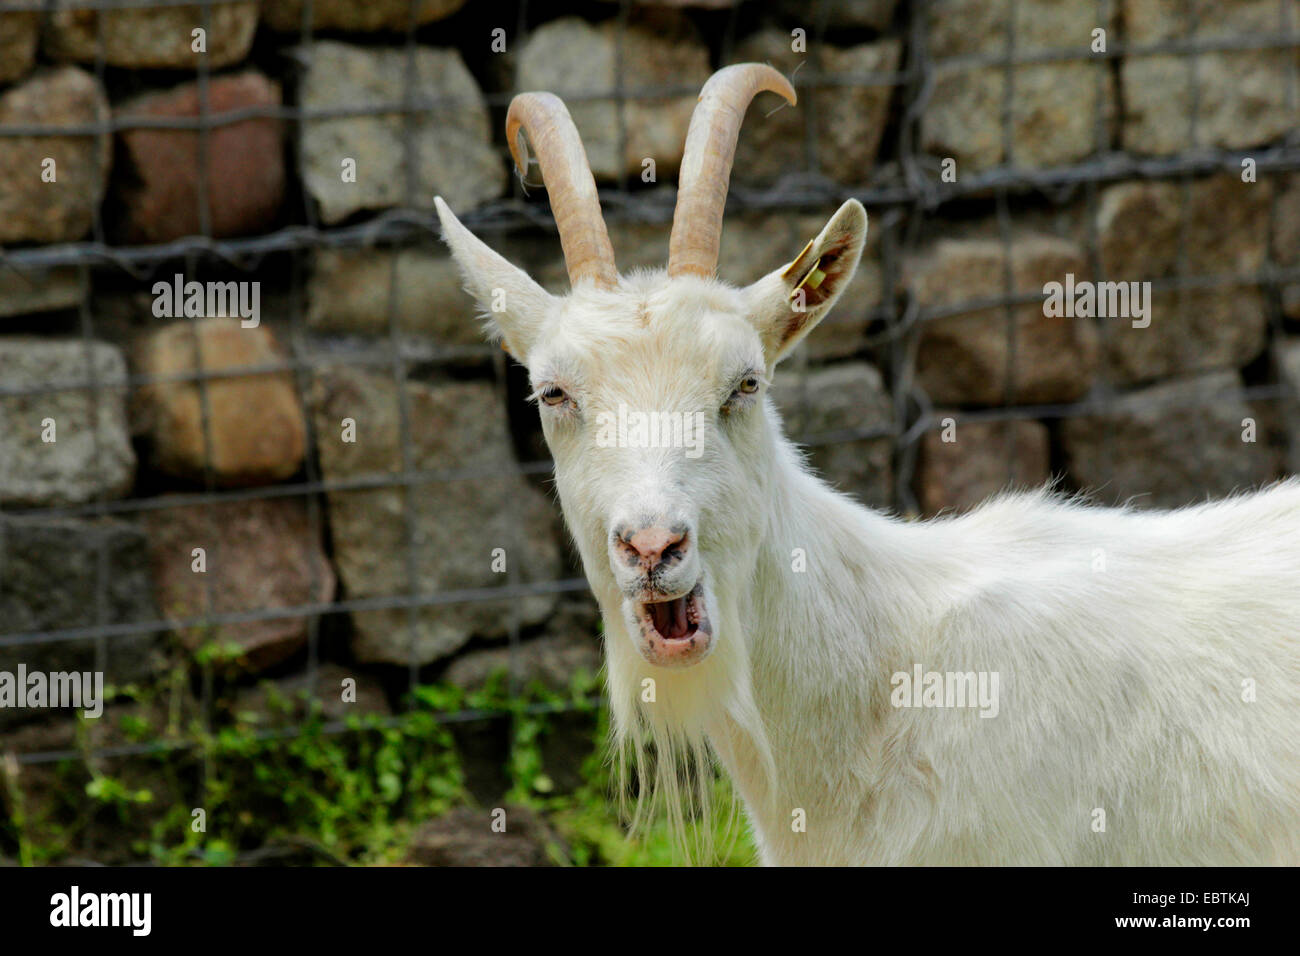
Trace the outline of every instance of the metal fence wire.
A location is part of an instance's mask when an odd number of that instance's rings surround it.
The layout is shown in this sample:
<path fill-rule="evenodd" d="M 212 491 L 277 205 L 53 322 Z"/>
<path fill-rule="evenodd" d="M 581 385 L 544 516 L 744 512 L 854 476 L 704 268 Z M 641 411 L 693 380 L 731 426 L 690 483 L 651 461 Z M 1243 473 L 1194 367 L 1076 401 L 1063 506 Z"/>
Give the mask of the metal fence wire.
<path fill-rule="evenodd" d="M 495 347 L 454 345 L 403 329 L 398 314 L 399 276 L 394 258 L 387 293 L 387 334 L 344 343 L 308 325 L 305 283 L 321 250 L 442 249 L 430 196 L 419 195 L 417 121 L 442 109 L 472 105 L 421 90 L 415 67 L 417 49 L 440 42 L 416 26 L 414 1 L 405 37 L 381 40 L 406 51 L 408 71 L 401 100 L 311 108 L 293 102 L 295 61 L 284 63 L 285 104 L 215 112 L 208 91 L 215 74 L 204 54 L 195 57 L 200 113 L 191 119 L 110 115 L 86 125 L 0 125 L 0 153 L 12 140 L 40 136 L 116 136 L 131 129 L 192 130 L 199 134 L 198 233 L 160 244 L 121 245 L 101 203 L 86 240 L 7 248 L 0 252 L 0 273 L 39 289 L 55 269 L 75 268 L 81 288 L 75 333 L 85 345 L 89 379 L 17 385 L 0 379 L 0 401 L 82 390 L 96 407 L 105 391 L 194 382 L 199 395 L 206 465 L 199 487 L 138 487 L 123 498 L 100 491 L 83 504 L 4 507 L 0 536 L 22 520 L 137 519 L 178 508 L 208 507 L 215 527 L 223 504 L 287 498 L 304 502 L 311 539 L 329 542 L 328 495 L 395 488 L 402 495 L 404 582 L 392 595 L 218 611 L 208 574 L 209 602 L 202 613 L 122 621 L 110 612 L 112 581 L 120 573 L 105 535 L 95 544 L 93 623 L 53 629 L 21 630 L 0 607 L 0 653 L 20 656 L 35 645 L 93 645 L 96 667 L 113 683 L 118 644 L 134 635 L 305 620 L 309 682 L 322 662 L 322 619 L 371 611 L 400 611 L 410 638 L 409 686 L 428 677 L 415 653 L 418 612 L 506 600 L 509 646 L 517 654 L 522 635 L 517 602 L 534 594 L 585 593 L 588 587 L 574 563 L 556 580 L 522 581 L 512 569 L 500 586 L 438 591 L 421 578 L 414 506 L 421 491 L 444 483 L 495 479 L 501 469 L 423 468 L 416 462 L 414 434 L 443 424 L 416 418 L 405 383 L 470 362 L 490 371 L 497 399 L 521 423 L 529 412 L 509 389 L 508 359 Z M 927 4 L 902 2 L 887 33 L 900 39 L 903 53 L 896 71 L 861 74 L 834 73 L 822 63 L 821 49 L 836 41 L 829 2 L 808 3 L 806 56 L 792 76 L 805 114 L 804 163 L 763 186 L 733 183 L 724 235 L 746 227 L 746 214 L 827 212 L 851 196 L 866 204 L 879 248 L 881 291 L 878 304 L 841 301 L 829 321 L 868 321 L 858 358 L 868 357 L 883 370 L 893 418 L 890 425 L 795 436 L 813 448 L 887 437 L 892 459 L 891 503 L 905 514 L 919 511 L 914 491 L 918 445 L 942 420 L 914 374 L 917 344 L 925 323 L 997 307 L 1006 315 L 1006 396 L 1014 394 L 1017 307 L 1043 299 L 1041 291 L 1018 289 L 1010 263 L 1020 218 L 1074 208 L 1090 225 L 1085 250 L 1093 276 L 1101 277 L 1097 216 L 1102 186 L 1129 180 L 1167 182 L 1185 190 L 1210 173 L 1240 176 L 1243 160 L 1254 160 L 1261 180 L 1300 169 L 1300 146 L 1294 130 L 1250 150 L 1198 145 L 1155 157 L 1118 149 L 1107 107 L 1124 57 L 1161 54 L 1192 62 L 1187 142 L 1198 143 L 1197 58 L 1227 51 L 1296 50 L 1293 0 L 1279 0 L 1274 31 L 1126 45 L 1120 31 L 1110 31 L 1104 52 L 1091 49 L 1087 38 L 1061 37 L 1060 49 L 1023 49 L 1016 32 L 1029 0 L 990 5 L 1006 22 L 1006 45 L 998 53 L 933 56 Z M 215 271 L 284 288 L 283 359 L 228 370 L 205 368 L 194 317 L 194 371 L 159 376 L 133 368 L 124 381 L 97 382 L 90 350 L 103 333 L 95 292 L 107 288 L 142 291 L 178 272 L 188 279 Z M 300 170 L 304 126 L 314 120 L 379 116 L 403 118 L 405 173 L 401 203 L 337 224 L 323 223 Z M 212 387 L 225 378 L 291 374 L 307 434 L 305 464 L 286 481 L 250 487 L 226 487 L 213 472 Z M 208 197 L 207 140 L 214 130 L 260 117 L 284 123 L 291 151 L 289 182 L 300 189 L 278 227 L 259 235 L 214 239 Z M 398 401 L 400 468 L 340 478 L 321 474 L 312 387 L 322 371 L 350 366 L 391 375 Z M 1071 62 L 1091 64 L 1096 71 L 1095 148 L 1080 162 L 1042 167 L 1016 162 L 1016 88 L 1024 67 Z M 941 71 L 971 72 L 1002 68 L 1001 162 L 947 180 L 941 157 L 921 149 L 920 126 Z M 1001 294 L 939 307 L 922 305 L 905 278 L 904 261 L 947 227 L 976 217 L 995 223 L 1004 263 Z M 865 88 L 887 89 L 890 121 L 875 168 L 861 170 L 861 183 L 845 184 L 826 176 L 817 120 L 818 92 L 842 93 Z M 491 245 L 539 243 L 557 249 L 545 193 L 513 178 L 510 195 L 464 212 L 462 222 Z M 1098 382 L 1085 399 L 1063 404 L 1006 403 L 945 413 L 964 422 L 1062 421 L 1102 414 L 1125 395 L 1101 362 Z M 1266 297 L 1273 335 L 1282 336 L 1281 291 L 1300 278 L 1300 268 L 1269 258 L 1257 271 L 1206 275 L 1187 268 L 1154 284 L 1157 291 L 1249 287 Z M 669 223 L 676 189 L 626 176 L 600 193 L 610 227 Z M 211 35 L 215 0 L 100 0 L 72 5 L 41 0 L 5 0 L 0 11 L 110 11 L 185 7 Z M 738 39 L 763 5 L 738 1 L 705 15 L 714 67 L 731 62 Z M 694 84 L 645 87 L 623 82 L 623 57 L 615 89 L 565 96 L 567 102 L 602 101 L 623 105 L 698 92 Z M 1245 385 L 1237 397 L 1253 403 L 1281 403 L 1295 397 L 1279 376 Z M 510 49 L 520 49 L 538 22 L 523 1 L 506 13 Z M 104 17 L 99 15 L 93 72 L 103 89 L 121 81 L 108 60 Z M 316 39 L 311 1 L 306 0 L 293 57 L 308 57 Z M 99 750 L 104 757 L 143 754 L 187 743 L 153 740 Z M 516 473 L 540 484 L 551 472 L 551 462 L 539 459 L 519 462 Z M 21 764 L 45 763 L 79 756 L 69 749 L 20 753 Z M 513 92 L 488 90 L 484 94 L 497 126 Z M 1296 55 L 1291 52 L 1285 101 L 1294 116 L 1297 99 Z M 1096 23 L 1115 24 L 1117 2 L 1095 0 Z M 625 0 L 608 11 L 625 30 L 634 5 Z M 442 714 L 446 721 L 475 720 L 489 715 L 479 711 Z M 201 707 L 211 720 L 211 683 L 205 682 Z M 502 163 L 508 162 L 500 128 L 492 132 Z M 747 120 L 742 139 L 765 119 L 755 111 Z M 307 594 L 318 594 L 319 569 L 312 567 Z M 334 721 L 325 730 L 344 733 L 345 722 Z M 1274 189 L 1272 218 L 1280 217 Z"/>

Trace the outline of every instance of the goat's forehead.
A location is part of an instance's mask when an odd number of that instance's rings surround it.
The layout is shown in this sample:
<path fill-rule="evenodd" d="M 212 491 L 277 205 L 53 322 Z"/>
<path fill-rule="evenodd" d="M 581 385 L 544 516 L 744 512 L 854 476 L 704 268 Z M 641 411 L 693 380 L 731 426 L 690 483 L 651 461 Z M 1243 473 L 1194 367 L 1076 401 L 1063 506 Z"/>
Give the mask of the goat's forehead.
<path fill-rule="evenodd" d="M 586 379 L 616 375 L 621 367 L 645 373 L 675 370 L 706 380 L 731 374 L 740 366 L 761 363 L 760 339 L 733 296 L 692 297 L 647 294 L 574 297 L 555 313 L 535 351 L 534 376 L 545 378 L 566 373 Z"/>

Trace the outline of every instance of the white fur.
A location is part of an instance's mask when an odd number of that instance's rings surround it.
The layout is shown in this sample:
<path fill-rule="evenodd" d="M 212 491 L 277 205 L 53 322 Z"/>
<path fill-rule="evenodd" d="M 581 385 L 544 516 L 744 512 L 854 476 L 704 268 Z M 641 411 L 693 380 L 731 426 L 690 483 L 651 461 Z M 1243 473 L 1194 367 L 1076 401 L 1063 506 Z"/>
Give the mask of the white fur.
<path fill-rule="evenodd" d="M 491 318 L 538 385 L 561 380 L 581 412 L 541 408 L 563 510 L 604 617 L 609 687 L 617 734 L 636 754 L 653 746 L 670 813 L 681 819 L 680 765 L 707 748 L 715 753 L 742 796 L 763 861 L 772 864 L 1300 864 L 1300 481 L 1171 513 L 1092 507 L 1044 492 L 1002 495 L 965 516 L 913 522 L 887 517 L 838 494 L 808 472 L 764 393 L 747 411 L 720 417 L 702 456 L 688 460 L 680 450 L 600 448 L 592 440 L 593 414 L 620 403 L 656 411 L 718 409 L 737 369 L 756 361 L 767 372 L 828 309 L 853 273 L 866 229 L 865 215 L 846 205 L 814 244 L 813 257 L 840 241 L 842 268 L 827 276 L 828 297 L 804 326 L 785 339 L 786 297 L 799 277 L 775 273 L 740 291 L 711 280 L 637 273 L 607 292 L 581 285 L 565 298 L 548 296 L 469 234 L 440 203 L 447 238 L 481 302 L 494 285 L 517 289 L 516 306 Z M 646 662 L 629 627 L 627 598 L 609 554 L 610 529 L 619 519 L 649 511 L 689 522 L 714 625 L 713 652 L 692 667 L 664 668 Z M 1001 696 L 995 718 L 970 709 L 892 707 L 890 678 L 919 664 L 928 672 L 997 672 Z M 807 570 L 792 570 L 796 548 L 806 554 Z M 654 681 L 655 702 L 642 702 L 646 678 Z M 1255 701 L 1242 699 L 1245 681 L 1255 684 Z"/>

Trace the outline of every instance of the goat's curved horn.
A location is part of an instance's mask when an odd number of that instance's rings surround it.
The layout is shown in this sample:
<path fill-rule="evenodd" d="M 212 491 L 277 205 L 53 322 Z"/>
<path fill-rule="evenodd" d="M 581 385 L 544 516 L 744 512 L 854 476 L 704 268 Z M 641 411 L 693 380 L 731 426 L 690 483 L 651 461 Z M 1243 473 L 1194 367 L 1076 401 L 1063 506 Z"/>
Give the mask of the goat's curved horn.
<path fill-rule="evenodd" d="M 520 130 L 524 131 L 541 168 L 556 221 L 571 285 L 589 280 L 602 288 L 611 288 L 618 282 L 612 247 L 602 215 L 595 183 L 580 137 L 567 109 L 559 98 L 550 93 L 531 92 L 517 95 L 512 100 L 506 119 L 506 136 L 516 167 L 521 173 L 527 168 Z"/>
<path fill-rule="evenodd" d="M 668 274 L 672 276 L 688 275 L 713 276 L 716 267 L 727 191 L 740 128 L 749 103 L 761 90 L 778 93 L 794 106 L 797 98 L 794 88 L 780 72 L 767 65 L 750 63 L 730 66 L 716 72 L 704 85 L 690 121 L 679 178 L 679 186 L 670 239 Z"/>

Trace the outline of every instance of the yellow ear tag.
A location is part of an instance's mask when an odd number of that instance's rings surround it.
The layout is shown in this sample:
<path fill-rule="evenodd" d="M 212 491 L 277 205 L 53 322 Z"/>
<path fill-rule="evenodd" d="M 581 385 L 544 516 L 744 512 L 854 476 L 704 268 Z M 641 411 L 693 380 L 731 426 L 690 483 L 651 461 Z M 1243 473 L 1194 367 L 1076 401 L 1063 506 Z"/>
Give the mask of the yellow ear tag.
<path fill-rule="evenodd" d="M 805 255 L 809 253 L 815 243 L 815 239 L 809 241 L 796 257 L 782 273 L 782 278 L 787 278 L 801 263 Z"/>
<path fill-rule="evenodd" d="M 791 294 L 792 298 L 802 288 L 806 285 L 814 289 L 818 288 L 825 277 L 825 273 L 818 268 L 821 259 L 820 257 L 812 264 L 811 268 L 795 287 Z"/>

